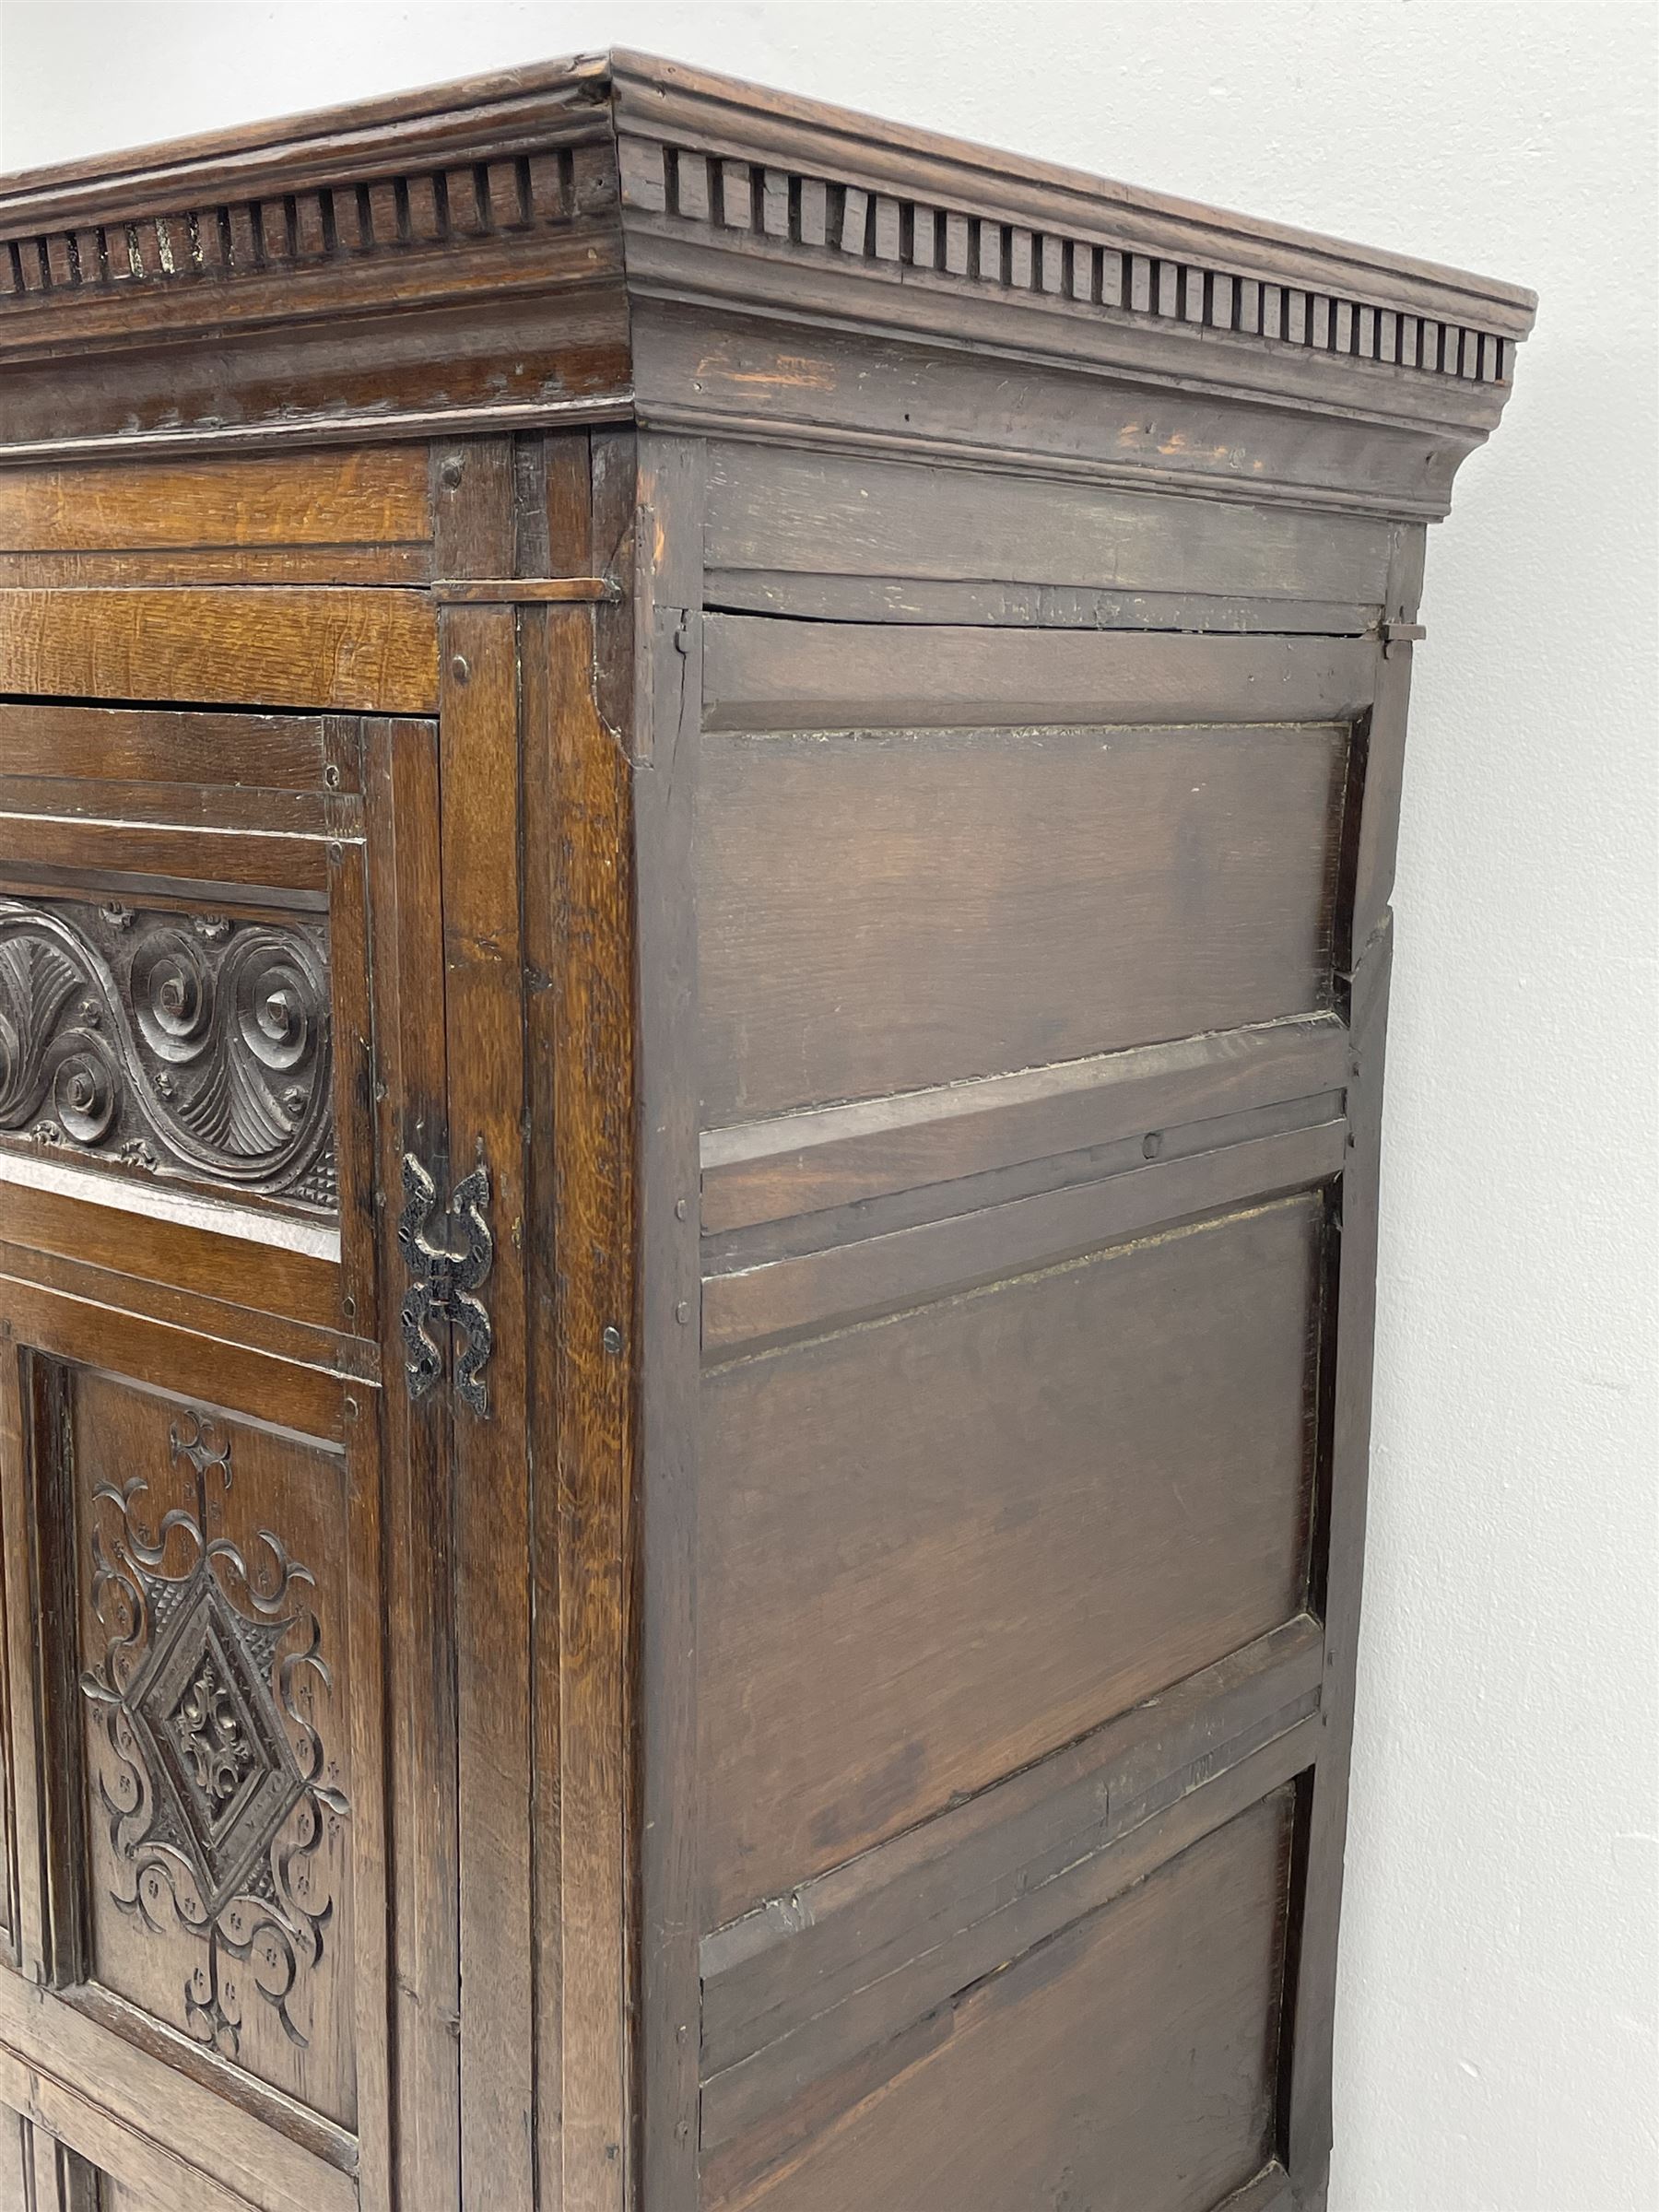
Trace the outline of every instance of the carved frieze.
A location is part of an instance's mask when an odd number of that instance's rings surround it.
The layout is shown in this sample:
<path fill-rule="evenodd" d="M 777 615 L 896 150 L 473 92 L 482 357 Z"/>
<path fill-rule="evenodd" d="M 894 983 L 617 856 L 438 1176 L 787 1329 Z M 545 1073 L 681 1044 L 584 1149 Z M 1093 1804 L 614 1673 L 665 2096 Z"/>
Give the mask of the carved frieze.
<path fill-rule="evenodd" d="M 327 943 L 321 924 L 252 921 L 70 900 L 0 897 L 0 1134 L 88 1159 L 331 1209 L 335 1203 Z"/>
<path fill-rule="evenodd" d="M 212 1535 L 214 1488 L 231 1486 L 231 1443 L 206 1415 L 187 1412 L 171 1430 L 172 1460 L 190 1468 L 191 1503 L 154 1516 L 144 1475 L 93 1490 L 92 1606 L 108 1637 L 81 1687 L 99 1712 L 101 1769 L 95 1780 L 114 1870 L 112 1897 L 159 1937 L 187 1936 L 196 1956 L 182 1993 L 182 2025 L 202 2043 L 235 2059 L 249 2004 L 270 2006 L 292 2043 L 307 2041 L 289 2006 L 301 1974 L 320 1961 L 334 1903 L 318 1890 L 314 1872 L 329 1825 L 349 1817 L 345 1795 L 328 1781 L 326 1751 L 310 1715 L 307 1676 L 326 1686 L 331 1678 L 308 1593 L 314 1579 L 267 1530 L 253 1560 L 225 1536 Z"/>

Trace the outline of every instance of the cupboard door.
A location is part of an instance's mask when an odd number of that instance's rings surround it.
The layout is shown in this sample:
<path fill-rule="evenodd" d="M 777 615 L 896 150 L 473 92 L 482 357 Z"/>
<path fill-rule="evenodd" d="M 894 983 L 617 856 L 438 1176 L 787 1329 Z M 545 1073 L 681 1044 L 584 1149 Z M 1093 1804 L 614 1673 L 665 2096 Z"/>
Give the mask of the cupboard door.
<path fill-rule="evenodd" d="M 0 708 L 0 1438 L 6 1674 L 0 2085 L 28 2196 L 73 2212 L 181 2206 L 323 2212 L 441 2202 L 454 2164 L 454 1941 L 432 1899 L 452 1894 L 453 1754 L 444 1553 L 451 1394 L 429 1386 L 467 1350 L 441 1297 L 406 1324 L 409 1263 L 469 1233 L 472 1288 L 488 1260 L 487 1178 L 451 1212 L 441 1140 L 443 1004 L 435 725 L 425 722 L 14 705 Z M 397 2194 L 391 2147 L 400 2133 L 437 2194 Z"/>

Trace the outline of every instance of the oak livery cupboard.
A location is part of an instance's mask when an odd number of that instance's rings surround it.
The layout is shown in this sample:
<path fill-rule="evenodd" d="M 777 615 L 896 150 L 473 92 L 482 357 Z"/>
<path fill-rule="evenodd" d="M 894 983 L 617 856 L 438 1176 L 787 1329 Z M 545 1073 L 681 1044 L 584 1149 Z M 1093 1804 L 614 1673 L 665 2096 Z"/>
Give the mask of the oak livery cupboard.
<path fill-rule="evenodd" d="M 1425 530 L 1500 414 L 1535 303 L 1514 288 L 1178 203 L 619 53 L 9 181 L 0 190 L 0 1462 L 4 1503 L 0 2207 L 21 2212 L 1267 2212 L 1322 2204 L 1365 1478 L 1388 901 Z"/>

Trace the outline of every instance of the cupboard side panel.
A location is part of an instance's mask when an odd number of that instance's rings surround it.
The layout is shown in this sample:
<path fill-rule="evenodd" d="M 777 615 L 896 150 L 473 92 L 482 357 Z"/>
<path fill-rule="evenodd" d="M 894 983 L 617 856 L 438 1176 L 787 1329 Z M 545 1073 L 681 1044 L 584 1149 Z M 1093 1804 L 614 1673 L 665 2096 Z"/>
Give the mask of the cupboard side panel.
<path fill-rule="evenodd" d="M 702 1623 L 698 1674 L 703 1785 L 704 1927 L 714 1927 L 990 1783 L 1288 1620 L 1304 1602 L 1312 1481 L 1312 1415 L 1323 1200 L 1306 1194 L 712 1371 L 705 1383 L 700 1560 Z"/>
<path fill-rule="evenodd" d="M 851 2206 L 901 2205 L 907 2212 L 962 2212 L 962 2207 L 1086 2206 L 1092 2212 L 1207 2212 L 1264 2171 L 1272 2152 L 1293 1791 L 1283 1786 L 1098 1912 L 1088 1915 L 946 2005 L 912 2034 L 908 2062 L 876 2077 L 867 2093 L 751 2185 L 723 2189 L 712 2167 L 709 2212 L 841 2212 Z"/>
<path fill-rule="evenodd" d="M 1322 1513 L 1335 1206 L 1347 1135 L 1346 1029 L 1356 888 L 1370 868 L 1355 813 L 1385 677 L 1374 629 L 1398 532 L 1288 522 L 1274 546 L 1202 508 L 987 488 L 976 537 L 967 478 L 710 449 L 693 894 L 704 1188 L 701 1415 L 697 1453 L 699 1890 L 705 2001 L 700 2135 L 704 2204 L 806 2212 L 877 2195 L 917 2207 L 1054 2200 L 1146 2208 L 1279 2202 L 1294 2104 L 1279 2018 L 1309 1896 L 1308 1817 L 1324 1747 Z M 1223 2019 L 1252 2041 L 1247 2124 L 1152 2084 L 1052 2178 L 1038 2170 L 1070 2122 L 1045 2022 L 1013 2003 L 1088 1926 L 1126 1925 L 1148 1897 L 1269 1829 L 1256 1879 L 1225 1880 L 1259 1966 L 1173 2030 L 1188 2053 Z M 871 1187 L 782 1175 L 723 1217 L 718 1175 L 822 1144 L 875 1152 Z M 1168 2030 L 1161 1981 L 1107 1972 L 1124 2049 L 1156 2047 Z M 959 2029 L 1007 2001 L 993 2059 L 969 2063 Z M 1059 2006 L 1079 2045 L 1100 2044 L 1086 1973 Z M 1132 1118 L 1132 1064 L 1183 1075 Z M 970 1167 L 937 1136 L 978 1116 Z"/>
<path fill-rule="evenodd" d="M 792 735 L 704 735 L 700 791 L 698 885 L 704 1125 L 1023 1068 L 1311 1011 L 1329 1004 L 1334 886 L 1347 741 L 1342 725 L 1291 725 Z"/>
<path fill-rule="evenodd" d="M 1382 606 L 1390 525 L 1374 518 L 1206 502 L 1088 484 L 718 441 L 710 446 L 707 549 L 712 605 L 744 578 L 750 582 L 743 605 L 787 599 L 787 583 L 865 581 L 890 586 L 889 617 L 907 620 L 928 583 L 1026 586 L 999 611 L 1002 618 L 1091 623 L 1167 626 L 1171 599 L 1179 604 L 1182 628 L 1301 628 L 1285 618 L 1300 606 L 1373 611 Z"/>

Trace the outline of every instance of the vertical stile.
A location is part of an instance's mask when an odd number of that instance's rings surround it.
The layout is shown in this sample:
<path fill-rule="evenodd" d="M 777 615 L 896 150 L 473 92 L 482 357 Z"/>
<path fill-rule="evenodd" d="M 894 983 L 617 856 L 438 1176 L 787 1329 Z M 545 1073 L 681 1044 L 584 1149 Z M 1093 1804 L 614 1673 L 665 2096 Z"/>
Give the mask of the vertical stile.
<path fill-rule="evenodd" d="M 394 2137 L 400 2212 L 459 2212 L 460 1993 L 453 1507 L 450 1409 L 445 1393 L 432 1391 L 416 1404 L 406 1386 L 398 1313 L 407 1277 L 397 1237 L 404 1157 L 412 1154 L 448 1183 L 444 1135 L 446 1077 L 437 730 L 429 721 L 371 722 L 364 725 L 364 780 L 375 958 L 373 969 L 379 1301 L 383 1381 L 379 1414 L 384 1474 L 382 1555 L 391 1604 L 385 1624 L 388 1679 L 400 1687 L 388 1707 Z"/>
<path fill-rule="evenodd" d="M 464 2199 L 485 2184 L 499 2212 L 531 2212 L 533 2081 L 527 2027 L 533 2014 L 529 1699 L 530 1675 L 528 1480 L 524 1451 L 525 1359 L 524 1276 L 525 1166 L 517 617 L 512 606 L 455 605 L 441 610 L 439 725 L 450 1182 L 487 1165 L 496 1254 L 486 1294 L 494 1331 L 485 1419 L 456 1404 L 453 1423 L 462 1971 L 461 2082 Z M 458 578 L 508 574 L 514 552 L 512 441 L 490 438 L 436 449 L 436 553 L 441 574 Z"/>

